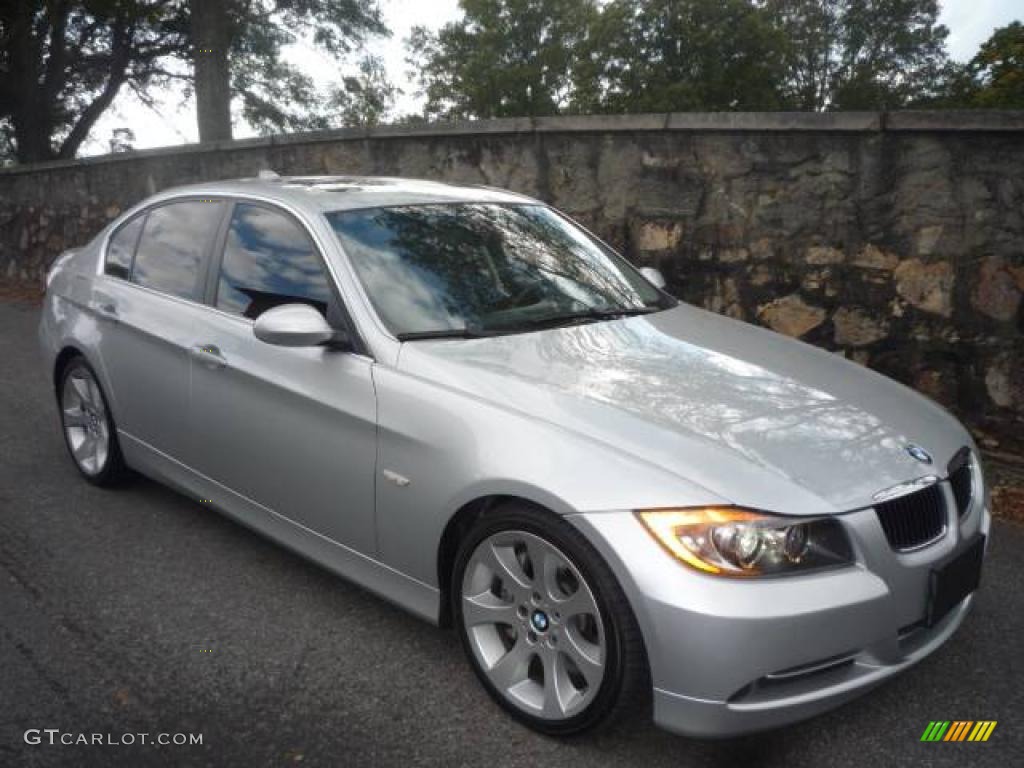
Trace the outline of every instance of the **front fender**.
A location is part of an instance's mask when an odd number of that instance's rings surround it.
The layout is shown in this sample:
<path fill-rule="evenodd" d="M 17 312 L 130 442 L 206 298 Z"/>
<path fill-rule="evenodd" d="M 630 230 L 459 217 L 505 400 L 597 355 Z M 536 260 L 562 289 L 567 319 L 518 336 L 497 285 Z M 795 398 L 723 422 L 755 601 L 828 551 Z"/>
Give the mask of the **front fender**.
<path fill-rule="evenodd" d="M 702 487 L 607 445 L 557 426 L 388 367 L 375 366 L 374 377 L 378 400 L 377 534 L 379 558 L 389 566 L 434 586 L 437 582 L 436 559 L 442 533 L 451 516 L 464 505 L 479 498 L 498 495 L 520 497 L 564 515 L 588 511 L 729 503 Z"/>

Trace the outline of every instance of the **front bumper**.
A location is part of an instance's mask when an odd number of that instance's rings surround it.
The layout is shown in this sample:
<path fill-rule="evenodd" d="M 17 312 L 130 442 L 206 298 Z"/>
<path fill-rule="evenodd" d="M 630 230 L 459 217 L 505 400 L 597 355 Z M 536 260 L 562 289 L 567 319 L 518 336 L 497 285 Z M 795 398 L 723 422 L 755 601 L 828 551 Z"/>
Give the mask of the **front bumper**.
<path fill-rule="evenodd" d="M 643 634 L 654 687 L 654 720 L 660 727 L 686 735 L 720 738 L 774 727 L 808 718 L 856 697 L 927 656 L 952 635 L 969 610 L 973 598 L 969 596 L 933 627 L 924 626 L 930 569 L 964 548 L 978 533 L 989 534 L 990 512 L 979 502 L 960 521 L 949 498 L 950 522 L 944 538 L 916 552 L 896 553 L 889 547 L 874 510 L 868 509 L 840 516 L 854 546 L 857 563 L 849 567 L 800 576 L 744 581 L 701 574 L 674 559 L 656 543 L 631 511 L 587 513 L 569 516 L 605 557 L 627 594 Z"/>

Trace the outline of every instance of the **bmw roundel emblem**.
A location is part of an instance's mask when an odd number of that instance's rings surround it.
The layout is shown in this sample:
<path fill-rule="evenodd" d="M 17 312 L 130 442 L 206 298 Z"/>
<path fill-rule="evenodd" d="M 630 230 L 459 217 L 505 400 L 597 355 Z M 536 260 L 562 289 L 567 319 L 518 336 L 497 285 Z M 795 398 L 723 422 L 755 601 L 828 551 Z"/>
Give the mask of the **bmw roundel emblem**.
<path fill-rule="evenodd" d="M 907 453 L 915 459 L 926 464 L 931 464 L 933 460 L 931 455 L 927 451 L 917 444 L 911 443 L 906 446 Z"/>

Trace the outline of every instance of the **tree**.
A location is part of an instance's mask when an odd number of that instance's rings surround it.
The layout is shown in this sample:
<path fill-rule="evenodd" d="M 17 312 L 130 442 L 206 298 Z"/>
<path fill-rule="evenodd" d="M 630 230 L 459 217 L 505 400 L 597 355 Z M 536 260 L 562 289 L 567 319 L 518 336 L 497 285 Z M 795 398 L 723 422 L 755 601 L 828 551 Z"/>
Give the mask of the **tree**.
<path fill-rule="evenodd" d="M 136 140 L 136 136 L 133 130 L 127 127 L 120 127 L 112 130 L 109 142 L 109 150 L 111 154 L 132 151 Z"/>
<path fill-rule="evenodd" d="M 399 91 L 388 78 L 383 61 L 378 56 L 366 55 L 359 61 L 357 74 L 343 77 L 340 85 L 333 88 L 331 101 L 340 115 L 342 124 L 348 126 L 370 127 L 379 124 L 390 112 L 394 105 L 395 99 Z"/>
<path fill-rule="evenodd" d="M 229 0 L 189 0 L 190 22 L 194 82 L 199 140 L 203 142 L 232 139 L 229 50 L 239 9 Z"/>
<path fill-rule="evenodd" d="M 98 118 L 108 108 L 123 86 L 139 91 L 167 82 L 168 72 L 162 66 L 167 57 L 187 46 L 187 29 L 180 5 L 168 0 L 94 0 L 82 3 L 53 0 L 46 2 L 7 2 L 0 5 L 0 128 L 4 135 L 3 142 L 20 163 L 73 157 Z"/>
<path fill-rule="evenodd" d="M 0 3 L 0 148 L 23 163 L 74 157 L 97 120 L 124 87 L 148 103 L 153 90 L 175 81 L 196 88 L 201 139 L 230 138 L 231 94 L 238 96 L 243 116 L 260 132 L 326 127 L 334 120 L 329 103 L 310 77 L 282 59 L 282 47 L 301 37 L 338 60 L 347 55 L 369 35 L 386 33 L 375 0 L 88 0 L 79 3 L 68 0 L 22 0 Z"/>
<path fill-rule="evenodd" d="M 921 102 L 938 94 L 950 66 L 945 51 L 946 28 L 937 23 L 938 0 L 609 0 L 461 0 L 462 18 L 434 33 L 418 28 L 408 42 L 427 103 L 424 116 L 453 118 L 551 114 L 561 112 L 636 112 L 701 110 L 844 109 L 888 109 Z"/>
<path fill-rule="evenodd" d="M 788 39 L 786 90 L 790 104 L 797 109 L 812 110 L 894 109 L 935 94 L 948 61 L 945 48 L 948 29 L 937 23 L 939 9 L 937 0 L 766 0 L 765 8 L 775 18 Z"/>
<path fill-rule="evenodd" d="M 242 116 L 260 133 L 327 128 L 335 118 L 329 109 L 332 104 L 317 87 L 313 79 L 282 57 L 282 47 L 298 40 L 308 40 L 321 52 L 340 62 L 370 36 L 390 34 L 382 21 L 376 0 L 211 0 L 191 0 L 196 5 L 211 5 L 220 17 L 215 39 L 195 46 L 197 106 L 205 100 L 204 89 L 212 89 L 209 100 L 220 105 L 210 116 L 210 129 L 215 137 L 224 138 L 224 93 L 233 94 L 239 98 Z M 202 65 L 216 64 L 211 70 L 200 75 Z M 227 62 L 218 61 L 222 50 L 226 52 Z M 200 113 L 200 129 L 202 141 L 203 117 Z"/>
<path fill-rule="evenodd" d="M 967 66 L 967 74 L 969 81 L 965 106 L 1005 109 L 1024 109 L 1024 23 L 1015 22 L 996 30 Z"/>
<path fill-rule="evenodd" d="M 577 108 L 583 111 L 645 112 L 708 110 L 768 110 L 782 107 L 781 85 L 784 77 L 785 39 L 764 10 L 747 0 L 615 0 L 604 8 L 589 39 L 588 49 L 576 68 Z"/>
<path fill-rule="evenodd" d="M 551 115 L 569 107 L 573 93 L 573 71 L 583 43 L 598 12 L 595 0 L 460 0 L 463 17 L 434 33 L 422 27 L 415 28 L 407 42 L 410 52 L 409 63 L 419 69 L 418 79 L 426 99 L 425 116 L 448 119 Z"/>

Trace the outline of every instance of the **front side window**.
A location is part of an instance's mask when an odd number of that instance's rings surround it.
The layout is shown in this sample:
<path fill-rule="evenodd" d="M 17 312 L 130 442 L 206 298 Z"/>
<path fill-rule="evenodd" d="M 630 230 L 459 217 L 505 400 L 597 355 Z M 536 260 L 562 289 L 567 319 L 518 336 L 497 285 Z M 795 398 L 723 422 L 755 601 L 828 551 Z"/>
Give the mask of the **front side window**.
<path fill-rule="evenodd" d="M 133 282 L 171 295 L 195 300 L 200 292 L 200 280 L 204 256 L 220 221 L 222 206 L 217 203 L 198 201 L 187 201 L 162 205 L 153 209 L 148 213 L 136 253 L 132 276 Z"/>
<path fill-rule="evenodd" d="M 329 278 L 310 238 L 300 225 L 288 215 L 263 206 L 239 203 L 235 207 L 228 231 L 217 289 L 216 306 L 222 310 L 254 319 L 268 309 L 288 303 L 304 303 L 312 306 L 326 316 L 331 294 Z"/>
<path fill-rule="evenodd" d="M 573 224 L 546 206 L 529 204 L 460 203 L 456 204 L 428 204 L 332 212 L 326 215 L 385 325 L 400 338 L 430 335 L 519 332 L 567 323 L 655 311 L 665 306 L 666 298 L 621 258 L 606 249 Z"/>
<path fill-rule="evenodd" d="M 131 268 L 136 246 L 145 218 L 144 216 L 138 216 L 119 228 L 109 239 L 106 255 L 105 268 L 105 274 L 126 280 L 130 278 Z"/>

